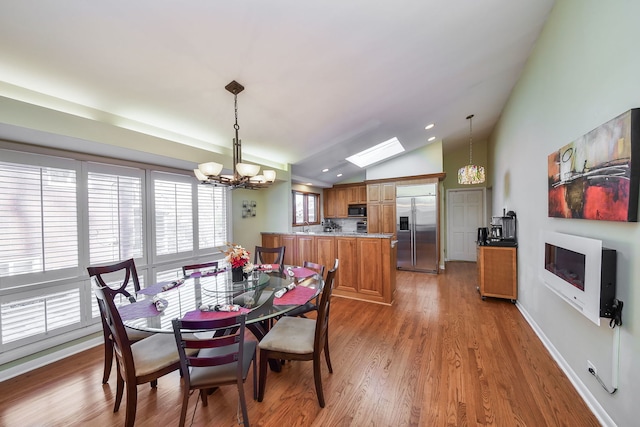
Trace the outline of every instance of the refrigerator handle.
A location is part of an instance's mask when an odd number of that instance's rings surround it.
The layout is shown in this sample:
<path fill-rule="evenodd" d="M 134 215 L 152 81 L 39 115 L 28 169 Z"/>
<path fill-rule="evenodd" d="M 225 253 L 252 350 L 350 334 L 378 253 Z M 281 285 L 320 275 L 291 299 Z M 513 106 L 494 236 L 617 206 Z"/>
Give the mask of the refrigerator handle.
<path fill-rule="evenodd" d="M 416 223 L 415 204 L 415 200 L 413 197 L 411 200 L 411 222 L 410 227 L 411 233 L 410 231 L 411 237 L 410 236 L 411 246 L 411 260 L 412 266 L 415 266 L 417 261 L 416 256 L 416 240 L 415 229 Z"/>

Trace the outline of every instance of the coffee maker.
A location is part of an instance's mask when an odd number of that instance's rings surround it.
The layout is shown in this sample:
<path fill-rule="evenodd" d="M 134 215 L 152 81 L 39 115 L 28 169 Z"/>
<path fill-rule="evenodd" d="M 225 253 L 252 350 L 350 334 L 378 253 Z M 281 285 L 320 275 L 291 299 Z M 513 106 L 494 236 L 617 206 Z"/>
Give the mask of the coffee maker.
<path fill-rule="evenodd" d="M 516 215 L 514 211 L 509 211 L 500 216 L 492 217 L 489 234 L 489 244 L 501 245 L 508 246 L 517 244 L 516 233 Z"/>

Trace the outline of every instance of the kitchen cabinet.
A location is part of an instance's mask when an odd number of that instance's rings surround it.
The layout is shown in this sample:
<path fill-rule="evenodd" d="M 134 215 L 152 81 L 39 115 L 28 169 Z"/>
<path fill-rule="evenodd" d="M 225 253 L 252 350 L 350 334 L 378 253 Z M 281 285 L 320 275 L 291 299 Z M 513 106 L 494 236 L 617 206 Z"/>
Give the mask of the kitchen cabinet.
<path fill-rule="evenodd" d="M 347 204 L 367 204 L 367 193 L 365 185 L 356 185 L 358 186 L 347 187 Z"/>
<path fill-rule="evenodd" d="M 367 186 L 367 203 L 395 203 L 395 182 L 387 182 L 383 183 L 369 184 Z"/>
<path fill-rule="evenodd" d="M 293 258 L 293 265 L 302 265 L 306 261 L 316 262 L 316 237 L 308 235 L 298 235 L 297 238 L 297 252 Z"/>
<path fill-rule="evenodd" d="M 509 299 L 515 303 L 517 298 L 517 247 L 478 246 L 477 253 L 478 287 L 479 292 L 483 300 L 487 297 L 492 297 Z"/>
<path fill-rule="evenodd" d="M 316 262 L 320 264 L 325 266 L 325 272 L 332 268 L 334 264 L 337 257 L 336 252 L 336 245 L 334 236 L 324 236 L 320 235 L 315 238 L 316 246 Z"/>
<path fill-rule="evenodd" d="M 280 236 L 280 246 L 284 246 L 286 247 L 285 251 L 284 264 L 289 265 L 296 265 L 297 243 L 297 237 L 294 235 L 286 235 L 284 234 Z"/>
<path fill-rule="evenodd" d="M 396 233 L 395 202 L 395 183 L 379 183 L 377 184 L 369 184 L 367 187 L 367 196 L 368 200 L 367 205 L 367 224 L 369 233 Z"/>
<path fill-rule="evenodd" d="M 323 190 L 324 201 L 323 205 L 325 218 L 348 218 L 348 205 L 353 204 L 366 204 L 366 186 L 362 185 L 352 186 L 336 187 Z"/>
<path fill-rule="evenodd" d="M 337 256 L 339 260 L 339 267 L 337 272 L 334 292 L 339 292 L 346 291 L 350 293 L 358 293 L 358 265 L 357 240 L 355 237 L 335 237 Z"/>
<path fill-rule="evenodd" d="M 336 190 L 332 189 L 324 189 L 323 196 L 324 218 L 337 218 L 337 209 Z"/>
<path fill-rule="evenodd" d="M 333 266 L 336 258 L 340 261 L 335 281 L 334 295 L 349 298 L 385 304 L 392 304 L 395 290 L 396 256 L 397 247 L 391 245 L 392 239 L 388 237 L 358 237 L 351 235 L 342 235 L 335 233 L 324 233 L 308 235 L 304 234 L 293 234 L 263 233 L 263 245 L 267 240 L 275 242 L 278 240 L 266 236 L 278 235 L 280 244 L 286 246 L 285 257 L 285 264 L 294 265 L 301 265 L 305 260 L 325 265 L 327 270 Z"/>

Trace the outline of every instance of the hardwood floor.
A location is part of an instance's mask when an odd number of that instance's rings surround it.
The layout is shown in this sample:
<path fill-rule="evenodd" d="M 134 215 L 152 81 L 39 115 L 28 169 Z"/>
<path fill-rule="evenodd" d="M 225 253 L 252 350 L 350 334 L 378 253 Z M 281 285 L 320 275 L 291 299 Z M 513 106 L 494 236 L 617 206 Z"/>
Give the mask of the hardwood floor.
<path fill-rule="evenodd" d="M 269 372 L 264 401 L 259 403 L 251 399 L 251 377 L 245 385 L 251 425 L 263 426 L 599 426 L 598 422 L 512 303 L 490 298 L 482 302 L 476 290 L 476 263 L 448 263 L 446 273 L 436 276 L 422 273 L 398 272 L 395 303 L 391 307 L 333 297 L 330 324 L 330 348 L 334 373 L 330 375 L 323 364 L 323 379 L 326 407 L 321 409 L 316 400 L 311 362 L 288 362 L 281 373 Z M 124 401 L 119 413 L 112 413 L 115 390 L 115 368 L 108 384 L 102 386 L 102 348 L 98 347 L 0 384 L 0 426 L 118 426 L 124 423 Z M 160 379 L 154 391 L 147 385 L 139 386 L 136 426 L 176 426 L 180 410 L 180 378 L 177 372 Z M 208 408 L 198 403 L 193 426 L 236 426 L 237 393 L 233 387 L 225 387 L 210 395 Z M 197 397 L 191 396 L 187 424 L 191 418 Z"/>

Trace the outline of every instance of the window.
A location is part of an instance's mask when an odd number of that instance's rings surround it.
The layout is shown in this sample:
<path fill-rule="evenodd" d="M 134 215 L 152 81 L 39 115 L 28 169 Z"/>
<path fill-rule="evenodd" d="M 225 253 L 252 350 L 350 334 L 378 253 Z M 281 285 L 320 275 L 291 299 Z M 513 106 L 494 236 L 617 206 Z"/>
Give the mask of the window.
<path fill-rule="evenodd" d="M 223 187 L 217 187 L 209 185 L 200 185 L 197 187 L 198 205 L 198 218 L 199 232 L 198 249 L 208 249 L 222 246 L 228 241 L 227 204 L 227 189 Z"/>
<path fill-rule="evenodd" d="M 154 179 L 155 221 L 156 252 L 157 256 L 193 251 L 193 233 L 192 182 L 177 182 L 175 178 L 171 180 L 163 176 L 159 176 Z"/>
<path fill-rule="evenodd" d="M 108 264 L 131 258 L 135 259 L 141 286 L 182 276 L 181 265 L 197 261 L 199 257 L 210 259 L 221 255 L 216 248 L 229 240 L 229 191 L 226 187 L 200 186 L 188 171 L 183 174 L 153 171 L 150 167 L 93 162 L 0 149 L 0 235 L 0 364 L 97 331 L 100 327 L 98 310 L 85 266 Z"/>
<path fill-rule="evenodd" d="M 293 197 L 293 207 L 294 211 L 293 220 L 293 225 L 296 226 L 304 225 L 305 223 L 314 224 L 319 224 L 320 220 L 319 209 L 319 201 L 320 199 L 319 194 L 296 191 L 292 191 Z"/>
<path fill-rule="evenodd" d="M 89 257 L 91 265 L 113 263 L 131 258 L 142 258 L 144 246 L 143 225 L 143 183 L 144 171 L 122 168 L 111 173 L 88 172 L 88 205 L 89 235 Z"/>
<path fill-rule="evenodd" d="M 47 167 L 38 165 L 0 162 L 0 214 L 3 219 L 0 225 L 0 277 L 36 273 L 78 267 L 78 225 L 76 171 L 70 168 Z M 29 160 L 39 160 L 34 157 Z"/>

